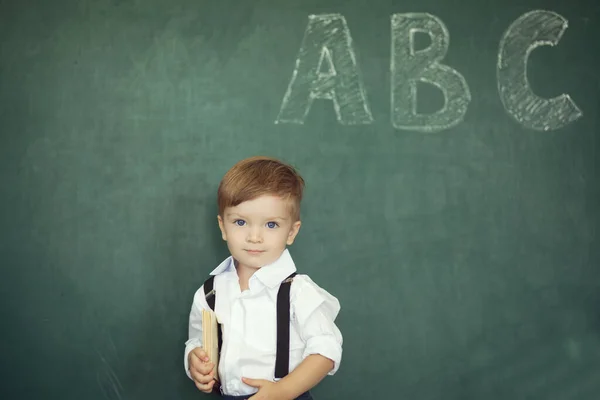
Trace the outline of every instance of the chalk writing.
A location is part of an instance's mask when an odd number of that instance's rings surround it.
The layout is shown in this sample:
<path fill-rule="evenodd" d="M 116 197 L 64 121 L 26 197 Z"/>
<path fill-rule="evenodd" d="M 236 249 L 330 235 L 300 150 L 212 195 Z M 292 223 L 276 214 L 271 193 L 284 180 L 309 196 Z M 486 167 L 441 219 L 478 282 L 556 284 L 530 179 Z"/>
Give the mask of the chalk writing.
<path fill-rule="evenodd" d="M 463 75 L 449 66 L 441 63 L 449 50 L 450 34 L 444 23 L 436 16 L 426 13 L 405 13 L 391 15 L 391 92 L 390 100 L 391 122 L 394 128 L 429 133 L 442 131 L 458 125 L 464 118 L 471 100 L 470 89 Z M 275 123 L 292 123 L 303 124 L 315 99 L 331 99 L 338 121 L 343 124 L 371 124 L 373 120 L 346 20 L 341 14 L 310 15 L 291 78 Z M 541 46 L 556 46 L 567 28 L 567 20 L 553 11 L 535 10 L 522 15 L 511 24 L 501 38 L 496 67 L 498 92 L 506 112 L 525 128 L 542 131 L 559 129 L 581 118 L 583 113 L 567 93 L 549 99 L 538 96 L 532 90 L 527 77 L 527 64 L 531 52 Z M 417 86 L 420 82 L 435 86 L 441 91 L 444 101 L 442 108 L 430 114 L 419 114 L 417 109 L 418 99 Z M 426 33 L 432 42 L 427 48 L 416 50 L 414 40 L 416 33 Z"/>
<path fill-rule="evenodd" d="M 576 120 L 582 116 L 582 112 L 573 101 L 567 93 L 550 99 L 546 99 L 538 96 L 533 92 L 527 78 L 527 65 L 530 53 L 538 47 L 544 45 L 553 46 L 557 45 L 568 26 L 567 20 L 554 12 L 541 10 L 536 10 L 520 16 L 505 32 L 500 43 L 497 66 L 497 81 L 500 98 L 507 112 L 521 124 L 529 129 L 545 131 L 560 128 Z"/>
<path fill-rule="evenodd" d="M 367 100 L 352 43 L 352 39 L 345 18 L 339 14 L 309 15 L 309 20 L 296 61 L 291 80 L 286 91 L 276 123 L 304 123 L 314 99 L 327 99 L 332 101 L 337 118 L 340 123 L 348 125 L 355 124 L 370 124 L 373 119 Z"/>
<path fill-rule="evenodd" d="M 408 13 L 406 14 L 393 14 L 391 20 L 392 39 L 391 56 L 391 111 L 392 123 L 395 128 L 424 132 L 435 132 L 447 129 L 456 125 L 462 121 L 471 100 L 471 95 L 467 83 L 462 75 L 454 69 L 439 62 L 446 56 L 449 45 L 450 35 L 444 23 L 438 17 L 425 13 Z M 418 81 L 433 85 L 443 92 L 444 104 L 440 110 L 430 114 L 417 114 L 417 85 Z M 431 45 L 424 50 L 415 50 L 414 41 L 414 36 L 418 31 L 429 35 L 431 39 Z"/>

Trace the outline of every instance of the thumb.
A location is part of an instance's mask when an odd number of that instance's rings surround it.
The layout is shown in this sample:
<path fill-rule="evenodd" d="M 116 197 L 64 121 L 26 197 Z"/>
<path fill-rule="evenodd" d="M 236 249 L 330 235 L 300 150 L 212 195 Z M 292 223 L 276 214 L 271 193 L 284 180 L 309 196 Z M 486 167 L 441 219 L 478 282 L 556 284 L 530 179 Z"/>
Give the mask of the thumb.
<path fill-rule="evenodd" d="M 248 385 L 253 387 L 258 388 L 262 387 L 264 385 L 265 381 L 261 379 L 254 379 L 243 377 L 242 380 L 244 383 Z"/>

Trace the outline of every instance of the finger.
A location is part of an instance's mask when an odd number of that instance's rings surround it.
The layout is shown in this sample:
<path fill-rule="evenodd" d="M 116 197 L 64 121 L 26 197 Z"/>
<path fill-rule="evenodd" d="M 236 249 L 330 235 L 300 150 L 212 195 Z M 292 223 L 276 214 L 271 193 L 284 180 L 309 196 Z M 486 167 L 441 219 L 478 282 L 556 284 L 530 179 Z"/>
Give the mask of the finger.
<path fill-rule="evenodd" d="M 206 384 L 213 380 L 215 375 L 211 372 L 210 374 L 203 374 L 200 372 L 196 370 L 192 370 L 191 373 L 193 380 L 198 382 L 202 384 Z"/>
<path fill-rule="evenodd" d="M 206 374 L 210 372 L 214 366 L 214 364 L 209 362 L 205 362 L 201 361 L 198 357 L 192 355 L 192 359 L 190 361 L 190 369 L 195 369 L 200 371 Z"/>
<path fill-rule="evenodd" d="M 214 368 L 214 364 L 212 363 L 202 363 L 198 365 L 196 369 L 200 372 L 205 375 L 207 375 L 212 372 Z"/>
<path fill-rule="evenodd" d="M 207 375 L 202 374 L 196 371 L 192 374 L 192 376 L 193 380 L 198 383 L 203 384 L 207 384 L 214 380 L 214 377 L 212 373 Z"/>
<path fill-rule="evenodd" d="M 264 382 L 262 379 L 255 379 L 247 378 L 243 377 L 242 380 L 244 383 L 248 385 L 257 388 L 261 388 L 259 387 L 263 386 Z"/>
<path fill-rule="evenodd" d="M 194 349 L 193 348 L 192 353 L 193 355 L 198 358 L 198 360 L 205 362 L 209 361 L 209 359 L 208 354 L 201 348 L 199 347 Z"/>
<path fill-rule="evenodd" d="M 202 362 L 195 353 L 190 353 L 189 362 L 190 368 L 198 368 L 198 366 L 202 364 Z"/>
<path fill-rule="evenodd" d="M 203 361 L 208 361 L 208 355 L 201 347 L 197 347 L 192 350 L 192 353 L 199 359 Z"/>
<path fill-rule="evenodd" d="M 213 380 L 206 384 L 204 384 L 197 382 L 195 382 L 197 388 L 201 391 L 206 393 L 210 393 L 212 391 L 214 384 L 215 381 Z"/>

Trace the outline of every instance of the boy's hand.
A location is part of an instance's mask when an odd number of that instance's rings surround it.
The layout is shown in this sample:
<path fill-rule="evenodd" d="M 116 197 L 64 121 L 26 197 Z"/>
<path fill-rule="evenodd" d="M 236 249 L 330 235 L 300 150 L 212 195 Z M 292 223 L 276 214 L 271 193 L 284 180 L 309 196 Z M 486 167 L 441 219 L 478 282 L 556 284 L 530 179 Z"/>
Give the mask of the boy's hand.
<path fill-rule="evenodd" d="M 247 400 L 288 400 L 280 390 L 278 385 L 274 382 L 266 380 L 260 379 L 252 379 L 243 377 L 242 379 L 244 383 L 248 385 L 253 387 L 258 388 L 258 392 L 252 396 Z"/>
<path fill-rule="evenodd" d="M 211 393 L 215 382 L 213 370 L 214 364 L 210 362 L 209 358 L 206 353 L 202 348 L 195 348 L 188 354 L 188 360 L 190 373 L 198 389 L 205 393 Z"/>

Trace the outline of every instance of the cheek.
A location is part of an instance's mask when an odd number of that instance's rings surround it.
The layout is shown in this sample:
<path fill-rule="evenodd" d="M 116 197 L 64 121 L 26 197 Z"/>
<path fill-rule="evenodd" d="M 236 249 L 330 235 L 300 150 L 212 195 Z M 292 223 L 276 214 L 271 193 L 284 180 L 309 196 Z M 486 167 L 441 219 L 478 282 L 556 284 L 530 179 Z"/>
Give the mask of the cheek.
<path fill-rule="evenodd" d="M 228 237 L 231 238 L 232 241 L 237 242 L 241 241 L 244 239 L 245 235 L 242 229 L 230 229 L 228 232 Z"/>
<path fill-rule="evenodd" d="M 238 241 L 239 241 L 239 230 L 235 229 L 232 229 L 231 227 L 226 227 L 223 232 L 226 237 L 227 242 L 234 243 Z"/>
<path fill-rule="evenodd" d="M 283 231 L 283 230 L 279 232 L 278 231 L 277 235 L 273 235 L 275 236 L 274 240 L 279 243 L 285 243 L 289 239 L 290 233 L 288 230 Z"/>

